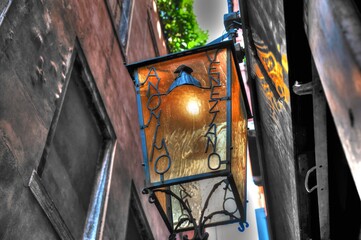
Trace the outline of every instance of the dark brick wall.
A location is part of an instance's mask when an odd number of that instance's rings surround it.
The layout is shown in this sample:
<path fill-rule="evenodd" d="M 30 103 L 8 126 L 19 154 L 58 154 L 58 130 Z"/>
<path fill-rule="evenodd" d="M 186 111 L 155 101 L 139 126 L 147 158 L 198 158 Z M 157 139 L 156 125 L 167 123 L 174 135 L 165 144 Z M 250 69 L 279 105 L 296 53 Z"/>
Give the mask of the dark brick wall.
<path fill-rule="evenodd" d="M 120 7 L 118 1 L 109 0 L 108 7 L 105 0 L 92 1 L 80 0 L 45 1 L 41 0 L 19 0 L 12 3 L 0 28 L 0 239 L 56 239 L 57 237 L 50 223 L 27 186 L 32 172 L 39 164 L 60 94 L 64 85 L 64 80 L 70 73 L 70 65 L 76 39 L 78 39 L 117 136 L 117 141 L 109 199 L 104 232 L 104 239 L 124 239 L 126 232 L 131 185 L 133 179 L 155 239 L 167 239 L 168 233 L 157 211 L 140 192 L 144 185 L 139 130 L 134 85 L 124 65 L 124 59 L 129 63 L 156 56 L 148 26 L 148 16 L 150 16 L 154 25 L 156 45 L 161 55 L 165 54 L 166 50 L 163 38 L 158 36 L 157 29 L 158 20 L 152 0 L 134 0 L 133 5 L 128 47 L 125 53 L 121 51 L 115 31 L 119 23 Z"/>

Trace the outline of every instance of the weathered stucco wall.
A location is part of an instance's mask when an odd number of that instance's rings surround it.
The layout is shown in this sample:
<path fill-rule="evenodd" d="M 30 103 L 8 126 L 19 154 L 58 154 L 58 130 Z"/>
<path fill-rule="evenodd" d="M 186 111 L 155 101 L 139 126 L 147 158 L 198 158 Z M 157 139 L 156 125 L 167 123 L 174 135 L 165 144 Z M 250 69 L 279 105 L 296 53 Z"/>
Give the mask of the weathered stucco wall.
<path fill-rule="evenodd" d="M 124 60 L 133 61 L 154 57 L 156 53 L 147 21 L 150 13 L 155 32 L 157 28 L 157 16 L 154 12 L 153 0 L 134 0 L 132 12 L 133 16 L 130 21 L 129 44 L 124 56 L 121 50 L 115 30 L 118 25 L 120 10 L 117 1 L 109 1 L 110 12 L 105 1 L 65 0 L 61 1 L 19 0 L 12 3 L 0 27 L 0 239 L 57 239 L 56 234 L 46 216 L 28 188 L 28 183 L 32 172 L 39 164 L 60 94 L 64 85 L 64 81 L 70 73 L 71 58 L 76 40 L 78 39 L 117 136 L 117 141 L 109 199 L 104 232 L 104 239 L 125 239 L 130 199 L 131 183 L 133 179 L 155 239 L 167 239 L 168 233 L 154 205 L 149 204 L 146 197 L 140 193 L 144 185 L 139 129 L 134 86 L 132 81 L 124 65 Z M 160 54 L 166 54 L 166 49 L 162 37 L 156 33 L 156 45 Z M 113 20 L 109 14 L 113 14 Z"/>

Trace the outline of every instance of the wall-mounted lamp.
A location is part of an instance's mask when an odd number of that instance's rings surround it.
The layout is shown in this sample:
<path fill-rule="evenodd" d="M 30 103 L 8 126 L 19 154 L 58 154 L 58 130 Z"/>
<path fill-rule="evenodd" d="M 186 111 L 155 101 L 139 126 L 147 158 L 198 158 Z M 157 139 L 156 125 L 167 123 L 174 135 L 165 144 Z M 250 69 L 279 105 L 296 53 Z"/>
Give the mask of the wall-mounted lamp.
<path fill-rule="evenodd" d="M 143 193 L 150 194 L 149 201 L 156 205 L 171 234 L 170 239 L 175 239 L 175 233 L 194 229 L 194 239 L 207 239 L 208 235 L 205 231 L 206 227 L 235 222 L 246 222 L 246 172 L 247 118 L 250 114 L 245 92 L 235 53 L 233 41 L 227 41 L 212 45 L 128 65 L 127 68 L 133 77 L 136 86 L 146 182 L 146 186 Z"/>

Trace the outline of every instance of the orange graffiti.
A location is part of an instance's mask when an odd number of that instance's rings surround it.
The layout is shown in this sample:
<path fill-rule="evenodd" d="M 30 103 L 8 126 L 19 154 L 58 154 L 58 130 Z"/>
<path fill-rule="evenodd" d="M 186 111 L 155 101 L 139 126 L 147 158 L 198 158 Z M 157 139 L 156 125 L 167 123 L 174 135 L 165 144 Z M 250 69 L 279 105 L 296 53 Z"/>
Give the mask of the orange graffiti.
<path fill-rule="evenodd" d="M 285 82 L 284 81 L 284 76 L 283 72 L 284 70 L 287 75 L 288 71 L 288 63 L 286 54 L 283 54 L 282 57 L 281 64 L 277 61 L 273 53 L 269 51 L 266 50 L 265 47 L 257 46 L 257 51 L 261 61 L 273 83 L 277 91 L 281 98 L 283 98 L 286 103 L 289 104 L 290 98 L 290 94 L 289 89 Z M 257 65 L 256 70 L 256 72 L 257 76 L 264 75 L 262 75 L 258 66 Z M 258 67 L 258 69 L 259 73 L 257 73 L 257 67 Z"/>
<path fill-rule="evenodd" d="M 276 101 L 274 97 L 274 95 L 264 77 L 258 64 L 254 64 L 254 67 L 257 78 L 260 80 L 261 87 L 263 88 L 263 92 L 268 100 L 268 104 L 270 111 L 271 109 L 272 114 L 275 114 L 275 112 L 278 108 L 279 111 L 283 106 L 283 105 L 280 101 Z"/>

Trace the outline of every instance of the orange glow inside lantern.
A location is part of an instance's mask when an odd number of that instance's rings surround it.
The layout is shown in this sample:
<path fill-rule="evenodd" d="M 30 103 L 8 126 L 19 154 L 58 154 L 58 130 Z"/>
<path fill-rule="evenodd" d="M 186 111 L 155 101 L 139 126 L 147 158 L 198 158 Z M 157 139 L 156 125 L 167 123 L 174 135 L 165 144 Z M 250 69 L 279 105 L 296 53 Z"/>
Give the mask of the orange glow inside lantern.
<path fill-rule="evenodd" d="M 228 41 L 213 45 L 133 64 L 127 66 L 134 78 L 136 86 L 146 182 L 146 192 L 151 193 L 153 201 L 157 206 L 171 232 L 183 231 L 201 224 L 205 226 L 211 226 L 230 222 L 245 221 L 247 134 L 247 116 L 249 112 L 242 80 L 238 65 L 234 55 L 233 43 Z"/>

